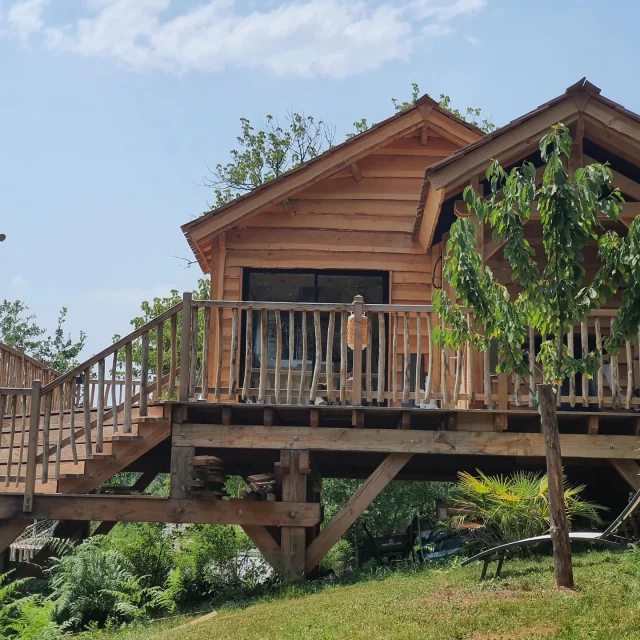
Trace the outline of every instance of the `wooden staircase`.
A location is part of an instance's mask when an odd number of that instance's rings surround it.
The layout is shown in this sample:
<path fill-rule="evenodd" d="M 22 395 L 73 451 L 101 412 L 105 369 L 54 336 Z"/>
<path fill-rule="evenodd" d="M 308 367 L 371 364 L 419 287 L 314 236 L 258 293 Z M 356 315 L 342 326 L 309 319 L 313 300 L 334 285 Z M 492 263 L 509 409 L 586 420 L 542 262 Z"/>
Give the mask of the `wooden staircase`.
<path fill-rule="evenodd" d="M 70 493 L 89 493 L 118 473 L 124 470 L 134 461 L 147 453 L 169 436 L 170 430 L 169 418 L 164 417 L 163 405 L 148 407 L 148 416 L 139 416 L 137 409 L 132 417 L 132 432 L 123 433 L 121 419 L 118 431 L 114 431 L 112 421 L 104 425 L 102 450 L 97 452 L 97 433 L 92 432 L 91 454 L 87 452 L 84 434 L 76 439 L 76 461 L 70 443 L 61 448 L 58 464 L 54 456 L 49 460 L 47 481 L 43 483 L 43 464 L 38 465 L 36 472 L 35 494 Z M 15 440 L 21 441 L 23 434 L 19 429 L 15 431 L 13 454 L 9 470 L 9 443 L 10 427 L 5 419 L 3 426 L 2 445 L 0 452 L 0 493 L 23 493 L 25 489 L 25 473 L 27 461 L 27 447 L 15 447 Z M 62 440 L 69 439 L 70 425 L 69 416 L 64 416 Z M 49 435 L 52 440 L 58 439 L 57 429 L 52 428 Z M 39 453 L 42 454 L 42 428 L 39 443 Z M 57 416 L 52 416 L 53 423 Z"/>

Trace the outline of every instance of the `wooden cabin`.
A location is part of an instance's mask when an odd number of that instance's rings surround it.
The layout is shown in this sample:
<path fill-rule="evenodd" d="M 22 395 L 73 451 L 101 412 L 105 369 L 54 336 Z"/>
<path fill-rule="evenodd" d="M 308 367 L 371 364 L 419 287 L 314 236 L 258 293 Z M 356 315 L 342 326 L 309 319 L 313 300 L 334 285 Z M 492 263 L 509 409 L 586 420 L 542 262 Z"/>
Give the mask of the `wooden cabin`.
<path fill-rule="evenodd" d="M 103 520 L 102 532 L 120 520 L 240 524 L 273 566 L 288 580 L 312 574 L 321 558 L 392 479 L 454 481 L 459 470 L 507 473 L 519 469 L 544 470 L 544 442 L 531 391 L 540 380 L 534 367 L 528 377 L 497 375 L 493 353 L 478 353 L 465 344 L 454 353 L 435 344 L 432 330 L 440 323 L 430 304 L 433 290 L 448 286 L 442 277 L 443 244 L 457 215 L 466 215 L 460 195 L 467 184 L 484 190 L 484 171 L 493 157 L 510 167 L 528 158 L 540 167 L 538 141 L 551 125 L 562 122 L 570 127 L 574 141 L 573 166 L 593 160 L 609 162 L 628 205 L 616 229 L 622 232 L 640 210 L 640 117 L 600 95 L 598 89 L 583 79 L 557 98 L 488 135 L 453 116 L 428 97 L 267 184 L 181 227 L 204 273 L 211 275 L 210 300 L 195 300 L 187 293 L 181 303 L 45 386 L 13 383 L 0 388 L 0 414 L 4 415 L 0 472 L 0 551 L 34 519 L 53 518 L 82 527 L 87 520 Z M 640 430 L 640 342 L 632 339 L 619 355 L 604 354 L 595 380 L 567 379 L 560 394 L 559 419 L 565 470 L 571 480 L 588 483 L 592 497 L 613 507 L 624 502 L 630 489 L 640 489 L 637 443 Z M 362 478 L 365 482 L 343 509 L 320 530 L 322 477 Z M 568 333 L 566 342 L 576 353 L 595 347 L 608 332 L 618 300 Z M 477 241 L 484 260 L 508 286 L 509 275 L 500 246 L 478 225 Z M 111 476 L 124 470 L 142 473 L 127 495 L 94 495 Z M 221 500 L 223 482 L 229 473 L 247 478 L 250 489 L 244 499 Z M 171 472 L 171 497 L 153 499 L 140 493 L 161 472 Z M 540 242 L 540 227 L 534 218 L 527 227 L 532 245 Z M 530 331 L 525 349 L 534 354 L 541 339 Z M 114 364 L 124 352 L 124 376 L 117 378 Z M 42 411 L 21 410 L 23 400 Z M 139 366 L 133 366 L 133 352 L 142 354 Z M 595 247 L 588 260 L 595 266 Z"/>

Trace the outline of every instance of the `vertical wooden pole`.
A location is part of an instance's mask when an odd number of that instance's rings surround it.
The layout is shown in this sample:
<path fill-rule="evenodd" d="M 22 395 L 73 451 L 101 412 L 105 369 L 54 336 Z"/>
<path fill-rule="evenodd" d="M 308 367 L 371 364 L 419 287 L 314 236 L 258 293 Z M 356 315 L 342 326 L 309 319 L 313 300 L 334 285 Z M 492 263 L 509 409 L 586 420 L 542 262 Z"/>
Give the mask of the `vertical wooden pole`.
<path fill-rule="evenodd" d="M 304 578 L 305 572 L 306 550 L 306 532 L 304 527 L 281 527 L 281 564 L 282 577 L 285 582 L 299 581 Z M 304 502 L 307 498 L 307 479 L 308 467 L 302 470 L 301 459 L 309 460 L 309 452 L 297 450 L 282 450 L 281 455 L 282 485 L 282 500 L 286 502 Z"/>
<path fill-rule="evenodd" d="M 183 299 L 181 337 L 180 375 L 180 381 L 178 395 L 178 401 L 188 401 L 190 363 L 189 363 L 191 340 L 191 316 L 192 292 L 183 292 Z"/>
<path fill-rule="evenodd" d="M 363 304 L 363 296 L 357 295 L 354 299 L 354 338 L 353 361 L 353 389 L 352 404 L 356 406 L 362 405 L 362 326 Z"/>
<path fill-rule="evenodd" d="M 23 512 L 31 512 L 33 505 L 33 497 L 35 489 L 37 460 L 38 444 L 40 422 L 41 380 L 34 380 L 32 383 L 31 402 L 27 458 L 27 464 L 23 505 Z"/>
<path fill-rule="evenodd" d="M 548 482 L 549 505 L 551 524 L 550 532 L 553 545 L 554 565 L 557 586 L 572 589 L 574 585 L 568 524 L 566 514 L 564 499 L 563 473 L 559 432 L 557 418 L 556 402 L 552 385 L 548 384 L 537 385 L 540 407 L 542 431 L 544 435 Z"/>

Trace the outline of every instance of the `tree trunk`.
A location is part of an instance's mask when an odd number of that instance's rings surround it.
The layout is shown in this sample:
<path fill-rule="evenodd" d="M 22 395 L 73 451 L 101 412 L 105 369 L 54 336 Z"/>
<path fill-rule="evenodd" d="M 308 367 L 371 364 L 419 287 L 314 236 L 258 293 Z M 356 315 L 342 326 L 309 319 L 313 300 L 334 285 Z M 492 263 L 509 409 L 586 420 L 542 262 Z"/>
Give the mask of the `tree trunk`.
<path fill-rule="evenodd" d="M 559 433 L 556 409 L 556 400 L 552 385 L 548 384 L 537 385 L 541 417 L 542 430 L 544 434 L 547 468 L 549 505 L 551 525 L 550 531 L 553 547 L 554 564 L 556 580 L 556 586 L 573 589 L 574 583 L 568 525 L 564 500 L 563 474 Z"/>

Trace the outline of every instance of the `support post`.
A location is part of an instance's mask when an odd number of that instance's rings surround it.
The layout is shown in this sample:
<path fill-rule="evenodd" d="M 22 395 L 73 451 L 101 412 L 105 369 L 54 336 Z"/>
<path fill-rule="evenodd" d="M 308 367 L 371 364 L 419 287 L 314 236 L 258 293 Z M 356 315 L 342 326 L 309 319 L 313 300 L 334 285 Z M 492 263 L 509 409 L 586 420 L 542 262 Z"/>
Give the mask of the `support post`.
<path fill-rule="evenodd" d="M 40 380 L 34 380 L 32 386 L 30 416 L 27 457 L 27 464 L 23 508 L 23 512 L 31 512 L 33 507 L 33 496 L 35 491 L 36 477 L 39 432 L 40 426 L 40 414 L 41 392 L 42 384 Z"/>
<path fill-rule="evenodd" d="M 180 375 L 180 380 L 178 401 L 188 401 L 189 385 L 190 381 L 189 376 L 190 369 L 191 337 L 191 316 L 192 296 L 192 292 L 183 292 L 183 298 L 181 338 Z"/>
<path fill-rule="evenodd" d="M 569 533 L 564 498 L 563 473 L 560 440 L 557 417 L 556 402 L 553 386 L 549 384 L 541 384 L 537 386 L 540 405 L 542 431 L 544 435 L 548 482 L 548 494 L 551 525 L 550 532 L 553 545 L 554 564 L 556 581 L 556 586 L 566 588 L 573 589 L 574 584 Z"/>
<path fill-rule="evenodd" d="M 301 580 L 305 577 L 306 543 L 306 532 L 304 527 L 286 526 L 281 528 L 281 555 L 280 560 L 281 576 L 285 582 L 293 582 Z M 289 502 L 305 502 L 307 498 L 307 474 L 302 472 L 301 465 L 301 457 L 308 460 L 308 451 L 298 450 L 282 450 L 281 455 L 282 485 L 282 501 Z"/>

